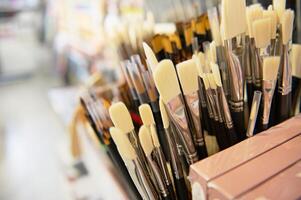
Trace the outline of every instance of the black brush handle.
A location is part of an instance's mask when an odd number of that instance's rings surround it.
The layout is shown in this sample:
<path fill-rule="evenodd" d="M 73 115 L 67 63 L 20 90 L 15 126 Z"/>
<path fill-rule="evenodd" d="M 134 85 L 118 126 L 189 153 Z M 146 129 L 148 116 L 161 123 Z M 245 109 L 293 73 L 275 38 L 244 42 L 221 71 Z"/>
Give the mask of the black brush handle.
<path fill-rule="evenodd" d="M 207 130 L 208 134 L 211 135 L 213 134 L 212 131 L 210 124 L 209 120 L 210 121 L 208 110 L 207 107 L 202 107 L 202 124 L 204 124 L 204 129 Z"/>
<path fill-rule="evenodd" d="M 216 136 L 216 132 L 215 121 L 213 118 L 208 118 L 209 120 L 209 126 L 210 132 L 208 132 L 208 135 L 215 136 Z"/>
<path fill-rule="evenodd" d="M 167 188 L 169 193 L 172 200 L 175 200 L 176 199 L 175 194 L 175 192 L 172 184 L 170 183 L 171 184 L 167 185 Z"/>
<path fill-rule="evenodd" d="M 218 121 L 214 121 L 214 123 L 216 131 L 216 136 L 217 142 L 219 146 L 220 150 L 224 150 L 225 149 L 229 146 L 228 143 L 226 135 L 225 130 L 223 130 L 223 124 L 222 124 Z"/>
<path fill-rule="evenodd" d="M 173 200 L 170 194 L 168 194 L 168 195 L 164 197 L 165 196 L 162 196 L 162 200 Z"/>
<path fill-rule="evenodd" d="M 208 155 L 207 149 L 205 144 L 205 140 L 204 139 L 204 144 L 202 145 L 197 145 L 196 148 L 198 154 L 200 159 L 203 159 L 209 156 Z"/>
<path fill-rule="evenodd" d="M 251 110 L 253 96 L 253 92 L 254 92 L 253 88 L 253 84 L 251 83 L 246 83 L 247 91 L 248 106 L 249 110 Z"/>
<path fill-rule="evenodd" d="M 175 179 L 175 185 L 177 197 L 178 200 L 188 200 L 189 198 L 188 190 L 184 179 L 183 177 L 179 179 Z"/>
<path fill-rule="evenodd" d="M 245 139 L 246 139 L 245 129 L 244 118 L 244 112 L 242 111 L 238 112 L 232 112 L 232 117 L 235 128 L 235 129 L 237 132 L 238 137 L 239 141 L 241 141 Z"/>
<path fill-rule="evenodd" d="M 277 115 L 278 119 L 277 122 L 280 123 L 286 120 L 290 117 L 291 98 L 291 93 L 284 95 L 280 94 L 279 97 L 279 105 L 278 103 L 279 114 Z"/>
<path fill-rule="evenodd" d="M 234 145 L 239 142 L 237 134 L 235 129 L 233 126 L 230 128 L 226 128 L 226 130 L 228 134 L 229 142 L 231 146 Z"/>
<path fill-rule="evenodd" d="M 261 124 L 260 132 L 267 130 L 269 128 L 268 124 Z"/>

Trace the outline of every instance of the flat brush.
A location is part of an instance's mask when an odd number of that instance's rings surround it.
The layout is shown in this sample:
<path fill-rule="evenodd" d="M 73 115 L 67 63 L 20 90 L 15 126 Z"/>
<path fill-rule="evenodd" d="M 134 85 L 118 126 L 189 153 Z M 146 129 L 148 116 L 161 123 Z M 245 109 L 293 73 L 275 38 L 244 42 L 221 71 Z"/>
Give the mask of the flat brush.
<path fill-rule="evenodd" d="M 167 186 L 164 181 L 163 179 L 163 175 L 156 161 L 156 156 L 158 155 L 155 155 L 154 146 L 149 128 L 148 128 L 144 125 L 140 127 L 139 134 L 139 139 L 147 159 L 149 165 L 152 171 L 155 176 L 155 180 L 156 180 L 155 184 L 157 185 L 159 189 L 159 193 L 161 194 L 162 199 L 169 200 L 171 199 L 171 197 L 167 188 Z"/>
<path fill-rule="evenodd" d="M 247 137 L 251 137 L 253 136 L 256 123 L 258 114 L 258 112 L 260 104 L 262 92 L 260 91 L 255 91 L 253 97 L 253 99 L 250 114 L 249 120 L 248 124 L 247 133 L 246 132 Z"/>
<path fill-rule="evenodd" d="M 189 116 L 191 116 L 192 120 L 192 124 L 195 131 L 194 132 L 193 136 L 195 144 L 200 159 L 206 158 L 208 155 L 204 138 L 203 128 L 201 124 L 200 115 L 199 101 L 198 88 L 198 72 L 197 67 L 194 60 L 191 59 L 180 63 L 176 66 L 180 83 L 182 87 L 184 98 L 186 102 Z"/>
<path fill-rule="evenodd" d="M 292 115 L 294 114 L 297 108 L 297 103 L 301 93 L 301 45 L 299 44 L 293 44 L 292 47 L 290 58 L 291 58 L 292 68 L 292 76 L 293 74 L 292 83 L 293 87 L 292 88 L 292 95 L 293 93 L 292 102 Z"/>
<path fill-rule="evenodd" d="M 158 61 L 153 51 L 149 46 L 147 43 L 143 42 L 143 47 L 146 58 L 147 60 L 147 62 L 149 65 L 152 73 L 154 71 L 158 63 Z"/>
<path fill-rule="evenodd" d="M 214 63 L 211 67 L 215 83 L 216 83 L 217 87 L 217 91 L 219 100 L 219 104 L 221 108 L 222 112 L 223 119 L 224 119 L 225 127 L 227 134 L 228 139 L 229 137 L 229 141 L 230 145 L 233 145 L 237 143 L 238 142 L 238 138 L 233 122 L 230 111 L 225 94 L 223 90 L 221 78 L 218 66 L 215 64 Z"/>
<path fill-rule="evenodd" d="M 190 129 L 188 124 L 189 120 L 181 92 L 176 73 L 175 68 L 171 60 L 162 60 L 158 65 L 153 75 L 155 83 L 159 93 L 167 107 L 174 123 L 177 128 L 180 132 L 179 136 L 181 136 L 180 140 L 185 152 L 186 159 L 189 164 L 192 164 L 198 161 L 198 156 L 195 148 Z"/>
<path fill-rule="evenodd" d="M 143 199 L 151 200 L 155 199 L 159 199 L 159 197 L 148 175 L 144 169 L 142 164 L 132 144 L 127 136 L 120 129 L 112 127 L 110 130 L 110 132 L 118 148 L 118 150 L 120 154 L 123 159 L 125 164 L 127 167 L 132 179 L 141 195 Z"/>
<path fill-rule="evenodd" d="M 282 41 L 281 56 L 279 73 L 278 86 L 277 97 L 278 95 L 277 101 L 278 107 L 277 120 L 275 120 L 279 123 L 282 122 L 290 117 L 291 99 L 291 95 L 292 73 L 292 69 L 291 64 L 289 60 L 289 43 L 292 37 L 293 26 L 294 16 L 294 12 L 291 10 L 286 10 L 282 15 L 281 22 Z"/>
<path fill-rule="evenodd" d="M 188 192 L 187 188 L 183 174 L 183 170 L 178 153 L 175 140 L 173 139 L 177 136 L 172 132 L 169 121 L 168 115 L 163 102 L 161 98 L 159 104 L 164 127 L 167 140 L 170 157 L 170 161 L 173 177 L 174 182 L 176 191 L 177 199 L 182 200 L 186 200 L 188 197 Z"/>
<path fill-rule="evenodd" d="M 280 59 L 280 57 L 276 56 L 274 57 L 267 57 L 263 59 L 263 79 L 262 83 L 263 99 L 263 113 L 261 127 L 261 131 L 268 129 L 269 120 L 270 116 L 271 105 L 273 97 L 276 84 L 277 77 L 279 69 Z"/>
<path fill-rule="evenodd" d="M 262 13 L 263 18 L 269 18 L 271 21 L 271 42 L 269 50 L 269 54 L 272 56 L 276 55 L 276 44 L 277 28 L 277 12 L 274 10 L 270 9 L 268 10 L 264 10 Z"/>
<path fill-rule="evenodd" d="M 139 107 L 139 112 L 142 119 L 144 126 L 149 129 L 147 130 L 150 132 L 152 139 L 153 137 L 154 150 L 155 152 L 158 165 L 162 174 L 164 183 L 167 187 L 172 198 L 173 194 L 173 188 L 170 175 L 169 175 L 166 164 L 166 160 L 164 155 L 158 138 L 156 126 L 153 114 L 151 108 L 148 104 L 144 104 Z M 161 136 L 164 138 L 165 134 Z M 166 139 L 163 140 L 166 141 Z"/>
<path fill-rule="evenodd" d="M 244 39 L 238 40 L 237 39 L 238 36 L 244 37 L 243 33 L 244 34 L 246 30 L 246 6 L 244 0 L 223 0 L 221 6 L 222 19 L 221 24 L 223 32 L 222 35 L 225 41 L 226 53 L 228 64 L 228 72 L 230 79 L 230 99 L 229 101 L 232 114 L 232 118 L 240 141 L 246 138 L 245 132 L 244 113 L 243 109 L 244 107 L 244 82 L 242 66 L 242 62 L 244 51 Z M 239 18 L 236 16 L 240 16 Z"/>

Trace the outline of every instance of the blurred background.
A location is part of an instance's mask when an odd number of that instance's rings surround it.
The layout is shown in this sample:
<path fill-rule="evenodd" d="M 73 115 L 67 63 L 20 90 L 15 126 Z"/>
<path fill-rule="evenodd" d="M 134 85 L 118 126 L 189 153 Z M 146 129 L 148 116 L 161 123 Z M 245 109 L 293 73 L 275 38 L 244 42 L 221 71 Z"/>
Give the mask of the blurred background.
<path fill-rule="evenodd" d="M 78 102 L 78 96 L 81 89 L 93 84 L 109 83 L 118 81 L 121 77 L 118 69 L 120 58 L 118 51 L 117 44 L 124 30 L 122 24 L 126 23 L 128 28 L 135 24 L 142 25 L 138 28 L 133 26 L 137 37 L 139 28 L 146 24 L 173 22 L 189 17 L 185 11 L 181 14 L 173 12 L 173 6 L 182 0 L 173 1 L 149 0 L 0 0 L 0 199 L 7 200 L 64 199 L 124 199 L 125 192 L 111 176 L 114 176 L 108 160 L 97 145 L 92 144 L 93 140 L 85 137 L 86 133 L 78 133 L 81 140 L 81 155 L 79 160 L 70 146 L 70 133 L 74 127 L 74 115 Z M 217 5 L 218 1 L 208 0 L 202 0 L 196 1 L 190 0 L 200 14 L 213 5 Z M 288 1 L 287 5 L 300 11 L 300 1 Z M 295 31 L 294 40 L 300 42 L 300 38 Z M 272 2 L 262 0 L 263 6 L 268 5 Z M 301 19 L 300 12 L 296 16 L 297 21 Z"/>

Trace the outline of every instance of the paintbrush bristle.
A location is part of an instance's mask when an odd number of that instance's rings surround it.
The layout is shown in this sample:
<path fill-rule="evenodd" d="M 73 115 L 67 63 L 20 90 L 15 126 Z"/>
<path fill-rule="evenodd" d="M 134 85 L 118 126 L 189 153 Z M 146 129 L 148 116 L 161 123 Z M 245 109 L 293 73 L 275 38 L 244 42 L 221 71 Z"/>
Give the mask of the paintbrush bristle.
<path fill-rule="evenodd" d="M 197 63 L 197 67 L 199 75 L 204 73 L 204 68 L 206 63 L 205 58 L 205 56 L 203 52 L 199 52 L 197 56 L 196 55 Z"/>
<path fill-rule="evenodd" d="M 222 87 L 222 83 L 220 73 L 219 68 L 217 64 L 211 63 L 211 68 L 215 82 L 218 87 Z"/>
<path fill-rule="evenodd" d="M 183 90 L 184 95 L 190 94 L 198 90 L 198 72 L 197 67 L 193 59 L 191 59 L 180 63 L 176 66 L 180 82 L 181 85 Z"/>
<path fill-rule="evenodd" d="M 263 80 L 276 80 L 279 68 L 280 61 L 280 57 L 278 56 L 268 56 L 270 57 L 265 57 L 263 60 Z"/>
<path fill-rule="evenodd" d="M 210 74 L 207 74 L 208 79 L 210 87 L 210 88 L 215 90 L 216 88 L 217 90 L 217 86 L 215 81 L 214 76 L 212 73 L 208 73 Z"/>
<path fill-rule="evenodd" d="M 288 9 L 284 12 L 283 12 L 281 20 L 282 27 L 281 25 L 282 31 L 282 42 L 284 45 L 288 44 L 292 37 L 293 26 L 294 18 L 294 13 L 293 11 Z"/>
<path fill-rule="evenodd" d="M 208 9 L 208 15 L 211 31 L 213 39 L 218 47 L 222 45 L 222 41 L 220 31 L 220 25 L 218 16 L 217 9 L 218 8 L 214 7 L 210 9 Z"/>
<path fill-rule="evenodd" d="M 263 48 L 267 47 L 270 43 L 271 39 L 271 19 L 269 18 L 263 18 L 265 19 L 260 19 L 253 22 L 253 31 L 255 42 L 255 46 L 258 48 Z"/>
<path fill-rule="evenodd" d="M 155 123 L 153 115 L 151 108 L 149 104 L 143 104 L 139 106 L 139 113 L 141 117 L 143 124 L 148 126 L 152 124 L 156 124 Z"/>
<path fill-rule="evenodd" d="M 158 63 L 158 61 L 153 51 L 149 46 L 147 43 L 143 42 L 143 47 L 147 61 L 150 66 L 150 67 L 153 72 Z"/>
<path fill-rule="evenodd" d="M 160 61 L 155 70 L 153 75 L 156 87 L 157 87 L 158 91 L 164 102 L 165 103 L 167 103 L 178 95 L 182 93 L 181 92 L 176 73 L 175 68 L 171 60 L 166 59 L 161 61 Z"/>
<path fill-rule="evenodd" d="M 210 44 L 210 61 L 213 63 L 217 63 L 216 47 L 215 41 L 212 41 Z"/>
<path fill-rule="evenodd" d="M 123 134 L 121 130 L 113 127 L 113 128 L 110 129 L 110 134 L 115 136 L 112 136 L 115 143 L 118 149 L 119 153 L 123 159 L 129 160 L 133 160 L 137 158 L 137 155 L 134 148 L 133 147 L 128 137 L 124 134 Z"/>
<path fill-rule="evenodd" d="M 274 10 L 278 13 L 277 14 L 278 23 L 281 23 L 282 14 L 285 12 L 286 2 L 286 0 L 273 0 L 273 6 Z"/>
<path fill-rule="evenodd" d="M 245 0 L 222 0 L 221 6 L 222 14 L 222 20 L 224 35 L 224 39 L 227 40 L 235 37 L 243 33 L 245 33 L 247 24 L 246 23 L 246 4 Z"/>
<path fill-rule="evenodd" d="M 159 146 L 160 148 L 160 144 L 157 133 L 156 128 L 155 126 L 151 126 L 150 129 L 152 139 L 154 146 L 158 148 Z"/>
<path fill-rule="evenodd" d="M 246 15 L 248 29 L 248 33 L 251 38 L 253 38 L 254 37 L 253 32 L 253 22 L 257 20 L 262 18 L 263 9 L 261 7 L 257 6 L 253 6 L 255 5 L 251 6 L 250 6 L 247 8 Z"/>
<path fill-rule="evenodd" d="M 266 10 L 264 11 L 263 12 L 263 17 L 266 18 L 270 18 L 271 20 L 271 38 L 274 39 L 276 38 L 277 24 L 277 15 L 276 11 L 270 10 Z"/>
<path fill-rule="evenodd" d="M 161 115 L 162 120 L 164 128 L 166 129 L 169 128 L 169 124 L 170 126 L 169 121 L 168 115 L 163 101 L 160 97 L 159 103 Z"/>
<path fill-rule="evenodd" d="M 121 131 L 124 133 L 128 133 L 135 129 L 134 128 L 132 120 L 129 112 L 127 108 L 123 102 L 119 102 L 111 105 L 109 109 L 109 113 L 112 121 L 115 127 L 121 129 Z"/>
<path fill-rule="evenodd" d="M 154 147 L 150 131 L 149 132 L 149 128 L 148 128 L 144 125 L 140 127 L 139 132 L 139 139 L 143 150 L 146 156 L 147 156 L 151 155 L 152 151 L 153 151 Z"/>
<path fill-rule="evenodd" d="M 207 75 L 208 74 L 202 74 L 202 76 L 201 77 L 204 83 L 205 90 L 209 89 L 210 88 L 209 81 Z"/>
<path fill-rule="evenodd" d="M 290 54 L 291 58 L 292 70 L 292 75 L 296 77 L 301 78 L 301 44 L 293 44 L 292 46 L 291 55 Z"/>

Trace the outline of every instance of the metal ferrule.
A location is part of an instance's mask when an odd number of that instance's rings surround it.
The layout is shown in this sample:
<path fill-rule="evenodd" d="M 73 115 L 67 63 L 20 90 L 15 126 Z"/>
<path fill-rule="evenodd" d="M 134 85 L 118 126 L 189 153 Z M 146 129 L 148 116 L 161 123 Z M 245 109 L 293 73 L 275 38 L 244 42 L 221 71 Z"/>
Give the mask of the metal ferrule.
<path fill-rule="evenodd" d="M 256 85 L 256 80 L 255 82 L 256 77 L 255 74 L 256 74 L 255 70 L 256 68 L 256 64 L 255 49 L 256 49 L 255 44 L 255 40 L 254 38 L 250 38 L 249 49 L 249 53 L 250 65 L 252 76 L 252 80 L 255 85 Z"/>
<path fill-rule="evenodd" d="M 262 73 L 262 60 L 260 56 L 260 49 L 256 48 L 254 52 L 255 53 L 254 56 L 255 56 L 254 59 L 254 72 L 255 84 L 257 87 L 261 87 Z"/>
<path fill-rule="evenodd" d="M 221 108 L 220 106 L 221 106 L 218 95 L 217 89 L 212 89 L 212 92 L 214 100 L 216 106 L 217 116 L 218 114 L 218 119 L 220 123 L 223 123 L 223 120 Z"/>
<path fill-rule="evenodd" d="M 219 121 L 219 119 L 216 106 L 215 101 L 212 90 L 211 89 L 207 89 L 206 92 L 208 99 L 209 102 L 211 106 L 212 110 L 213 117 L 215 121 Z"/>
<path fill-rule="evenodd" d="M 150 178 L 149 177 L 145 172 L 143 169 L 142 163 L 141 163 L 139 159 L 135 159 L 134 161 L 133 159 L 133 163 L 135 167 L 135 172 L 138 179 L 139 183 L 144 189 L 145 193 L 146 193 L 147 197 L 148 200 L 159 199 L 159 197 L 154 187 L 151 182 Z"/>
<path fill-rule="evenodd" d="M 225 55 L 225 50 L 223 46 L 217 46 L 216 48 L 217 60 L 221 73 L 221 77 L 223 85 L 224 90 L 226 95 L 228 95 L 229 91 L 229 84 L 227 68 L 227 63 Z"/>
<path fill-rule="evenodd" d="M 155 147 L 155 152 L 156 156 L 155 157 L 156 161 L 158 164 L 159 168 L 162 173 L 163 177 L 163 179 L 166 185 L 170 185 L 171 183 L 171 179 L 169 174 L 168 171 L 166 163 L 167 163 L 165 158 L 161 147 Z"/>
<path fill-rule="evenodd" d="M 289 58 L 289 52 L 288 54 L 289 49 L 289 45 L 288 44 L 282 46 L 282 51 L 280 65 L 280 71 L 279 82 L 279 86 L 278 90 L 282 95 L 286 95 L 290 93 L 292 88 L 292 70 Z"/>
<path fill-rule="evenodd" d="M 283 50 L 281 50 L 283 45 L 282 42 L 282 37 L 281 24 L 278 24 L 277 27 L 277 31 L 275 45 L 275 55 L 277 56 L 281 56 L 281 51 Z"/>
<path fill-rule="evenodd" d="M 230 80 L 230 97 L 231 101 L 235 104 L 237 102 L 243 102 L 244 96 L 243 97 L 244 84 L 241 63 L 240 59 L 242 59 L 243 53 L 243 48 L 242 48 L 238 46 L 237 47 L 236 40 L 231 39 L 233 40 L 228 40 L 225 42 L 227 58 L 228 62 L 228 69 Z"/>
<path fill-rule="evenodd" d="M 180 140 L 185 153 L 186 158 L 189 164 L 196 163 L 194 162 L 198 161 L 198 157 L 193 141 L 191 132 L 188 125 L 188 118 L 186 109 L 181 94 L 180 94 L 174 98 L 167 103 L 167 107 L 170 113 L 172 120 L 179 132 L 179 140 Z"/>
<path fill-rule="evenodd" d="M 264 80 L 263 83 L 263 113 L 262 120 L 263 124 L 268 124 L 269 120 L 271 105 L 274 92 L 275 88 L 275 81 L 271 80 Z"/>
<path fill-rule="evenodd" d="M 204 145 L 204 140 L 202 132 L 202 129 L 200 121 L 199 102 L 199 98 L 198 91 L 196 91 L 189 94 L 184 95 L 188 108 L 189 111 L 191 115 L 194 126 L 196 130 L 195 135 L 195 141 L 196 145 L 200 146 Z"/>
<path fill-rule="evenodd" d="M 201 103 L 201 107 L 206 107 L 206 98 L 204 94 L 205 94 L 204 90 L 204 86 L 202 80 L 202 78 L 200 77 L 198 77 L 199 89 L 199 99 Z"/>
<path fill-rule="evenodd" d="M 271 39 L 271 44 L 269 48 L 269 53 L 271 56 L 275 56 L 276 54 L 276 37 L 275 39 Z"/>
<path fill-rule="evenodd" d="M 163 177 L 159 168 L 159 167 L 156 162 L 154 158 L 155 157 L 154 152 L 155 154 L 154 150 L 151 154 L 152 155 L 148 155 L 147 158 L 149 165 L 155 177 L 156 183 L 158 187 L 159 191 L 160 194 L 165 197 L 168 195 L 168 191 L 166 186 L 163 180 Z"/>
<path fill-rule="evenodd" d="M 245 69 L 245 78 L 247 83 L 251 83 L 253 82 L 252 75 L 251 60 L 250 61 L 251 54 L 250 56 L 251 50 L 250 44 L 251 42 L 249 36 L 246 36 L 245 41 L 246 42 L 245 45 L 244 61 Z"/>
<path fill-rule="evenodd" d="M 232 128 L 234 125 L 233 126 L 233 121 L 231 116 L 231 112 L 230 112 L 226 97 L 225 96 L 224 92 L 222 87 L 217 87 L 217 89 L 219 97 L 219 101 L 222 108 L 222 110 L 224 121 L 228 129 Z"/>
<path fill-rule="evenodd" d="M 149 103 L 150 101 L 148 95 L 146 91 L 142 92 L 144 93 L 138 93 L 139 100 L 141 104 Z"/>
<path fill-rule="evenodd" d="M 169 128 L 165 129 L 167 142 L 169 147 L 170 155 L 170 162 L 172 170 L 176 178 L 179 179 L 183 177 L 183 172 L 180 160 L 178 156 L 179 155 L 177 151 L 176 143 L 173 138 L 173 134 L 170 126 Z"/>
<path fill-rule="evenodd" d="M 213 107 L 212 102 L 209 98 L 208 94 L 207 93 L 206 91 L 206 99 L 208 111 L 209 118 L 214 119 Z"/>

